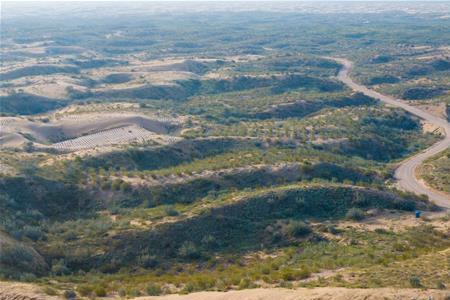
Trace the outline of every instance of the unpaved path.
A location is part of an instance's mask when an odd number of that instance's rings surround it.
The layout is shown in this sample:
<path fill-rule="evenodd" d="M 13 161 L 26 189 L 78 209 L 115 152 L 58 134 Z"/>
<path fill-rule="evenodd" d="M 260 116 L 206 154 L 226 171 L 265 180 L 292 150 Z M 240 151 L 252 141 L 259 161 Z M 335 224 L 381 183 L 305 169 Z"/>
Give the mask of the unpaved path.
<path fill-rule="evenodd" d="M 221 292 L 201 292 L 184 295 L 171 295 L 155 297 L 140 297 L 135 300 L 215 300 L 275 300 L 362 300 L 396 300 L 407 299 L 426 300 L 430 299 L 437 300 L 441 300 L 448 299 L 450 292 L 431 290 L 405 289 L 382 288 L 378 289 L 361 289 L 331 288 L 325 287 L 310 289 L 305 288 L 293 289 L 283 289 L 279 288 L 263 289 L 250 289 L 237 291 Z"/>
<path fill-rule="evenodd" d="M 338 74 L 337 78 L 345 84 L 354 90 L 393 106 L 399 107 L 438 127 L 442 128 L 445 134 L 445 138 L 418 154 L 413 156 L 402 162 L 395 172 L 395 176 L 401 188 L 414 193 L 427 195 L 430 200 L 435 202 L 438 205 L 450 209 L 450 195 L 433 190 L 428 187 L 416 177 L 416 168 L 420 165 L 427 159 L 445 150 L 450 147 L 450 124 L 444 119 L 407 104 L 404 100 L 396 99 L 390 96 L 384 95 L 354 82 L 349 75 L 352 68 L 352 62 L 346 59 L 340 58 L 329 58 L 341 63 L 342 67 Z"/>

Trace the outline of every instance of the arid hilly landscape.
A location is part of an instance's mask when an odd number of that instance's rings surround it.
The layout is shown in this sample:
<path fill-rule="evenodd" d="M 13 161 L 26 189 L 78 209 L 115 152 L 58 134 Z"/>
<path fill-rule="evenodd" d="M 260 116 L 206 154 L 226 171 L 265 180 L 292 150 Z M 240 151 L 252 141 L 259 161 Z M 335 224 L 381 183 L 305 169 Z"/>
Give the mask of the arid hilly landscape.
<path fill-rule="evenodd" d="M 57 299 L 222 299 L 294 299 L 450 299 L 450 44 L 450 6 L 448 2 L 152 2 L 3 2 L 1 15 L 0 118 L 0 300 Z"/>

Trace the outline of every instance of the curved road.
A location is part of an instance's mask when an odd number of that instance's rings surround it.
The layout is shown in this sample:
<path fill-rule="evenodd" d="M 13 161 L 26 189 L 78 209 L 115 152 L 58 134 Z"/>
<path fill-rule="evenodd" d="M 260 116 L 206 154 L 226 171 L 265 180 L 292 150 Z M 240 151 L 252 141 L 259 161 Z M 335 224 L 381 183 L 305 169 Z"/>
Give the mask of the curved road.
<path fill-rule="evenodd" d="M 399 107 L 422 119 L 444 129 L 445 135 L 444 139 L 436 143 L 422 152 L 409 158 L 400 164 L 395 173 L 395 177 L 402 189 L 418 194 L 423 194 L 427 195 L 429 199 L 438 205 L 450 209 L 450 197 L 446 194 L 435 191 L 426 186 L 416 178 L 415 173 L 417 167 L 426 159 L 450 147 L 450 123 L 443 119 L 428 113 L 418 108 L 409 105 L 405 102 L 386 95 L 381 94 L 362 85 L 357 84 L 350 78 L 349 74 L 352 68 L 352 62 L 346 59 L 340 58 L 336 58 L 326 57 L 341 63 L 342 67 L 338 74 L 337 78 L 345 84 L 354 90 L 393 106 Z"/>

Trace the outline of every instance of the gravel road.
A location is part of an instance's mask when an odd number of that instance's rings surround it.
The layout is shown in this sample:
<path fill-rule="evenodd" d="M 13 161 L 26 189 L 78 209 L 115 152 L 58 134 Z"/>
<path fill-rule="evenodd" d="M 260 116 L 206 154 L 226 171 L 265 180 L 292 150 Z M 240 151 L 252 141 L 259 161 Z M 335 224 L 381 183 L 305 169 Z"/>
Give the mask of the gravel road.
<path fill-rule="evenodd" d="M 423 163 L 423 161 L 436 154 L 441 152 L 450 147 L 450 124 L 445 119 L 437 117 L 418 108 L 407 104 L 406 101 L 381 94 L 362 85 L 356 83 L 349 77 L 352 67 L 352 62 L 346 59 L 340 58 L 330 58 L 342 64 L 342 67 L 337 76 L 338 79 L 354 90 L 393 106 L 399 107 L 422 119 L 443 129 L 445 133 L 445 138 L 420 153 L 408 158 L 400 164 L 395 173 L 395 177 L 398 181 L 400 187 L 405 190 L 418 194 L 422 194 L 427 195 L 430 200 L 443 207 L 450 209 L 450 197 L 446 194 L 433 190 L 423 184 L 416 176 L 416 168 Z"/>

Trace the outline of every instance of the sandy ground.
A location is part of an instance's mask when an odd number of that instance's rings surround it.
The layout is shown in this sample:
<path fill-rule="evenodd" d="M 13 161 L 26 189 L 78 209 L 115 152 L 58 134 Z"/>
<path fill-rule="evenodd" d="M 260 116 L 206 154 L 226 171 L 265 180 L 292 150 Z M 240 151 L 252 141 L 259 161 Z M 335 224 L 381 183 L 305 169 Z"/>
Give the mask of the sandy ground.
<path fill-rule="evenodd" d="M 427 104 L 417 105 L 419 108 L 431 114 L 444 119 L 447 117 L 446 114 L 446 108 L 445 103 L 441 103 L 437 104 Z"/>
<path fill-rule="evenodd" d="M 42 288 L 38 286 L 31 284 L 22 283 L 16 282 L 0 282 L 0 300 L 33 300 L 60 299 L 64 298 L 56 296 L 51 296 L 44 293 Z"/>
<path fill-rule="evenodd" d="M 233 300 L 237 299 L 242 300 L 321 300 L 368 300 L 409 299 L 424 299 L 443 300 L 450 296 L 450 291 L 425 290 L 409 289 L 393 289 L 389 288 L 377 289 L 356 289 L 336 288 L 292 289 L 294 290 L 274 288 L 272 289 L 253 289 L 236 291 L 222 292 L 204 292 L 194 293 L 187 295 L 171 295 L 155 297 L 140 297 L 135 299 L 146 300 L 156 299 L 167 300 Z"/>

